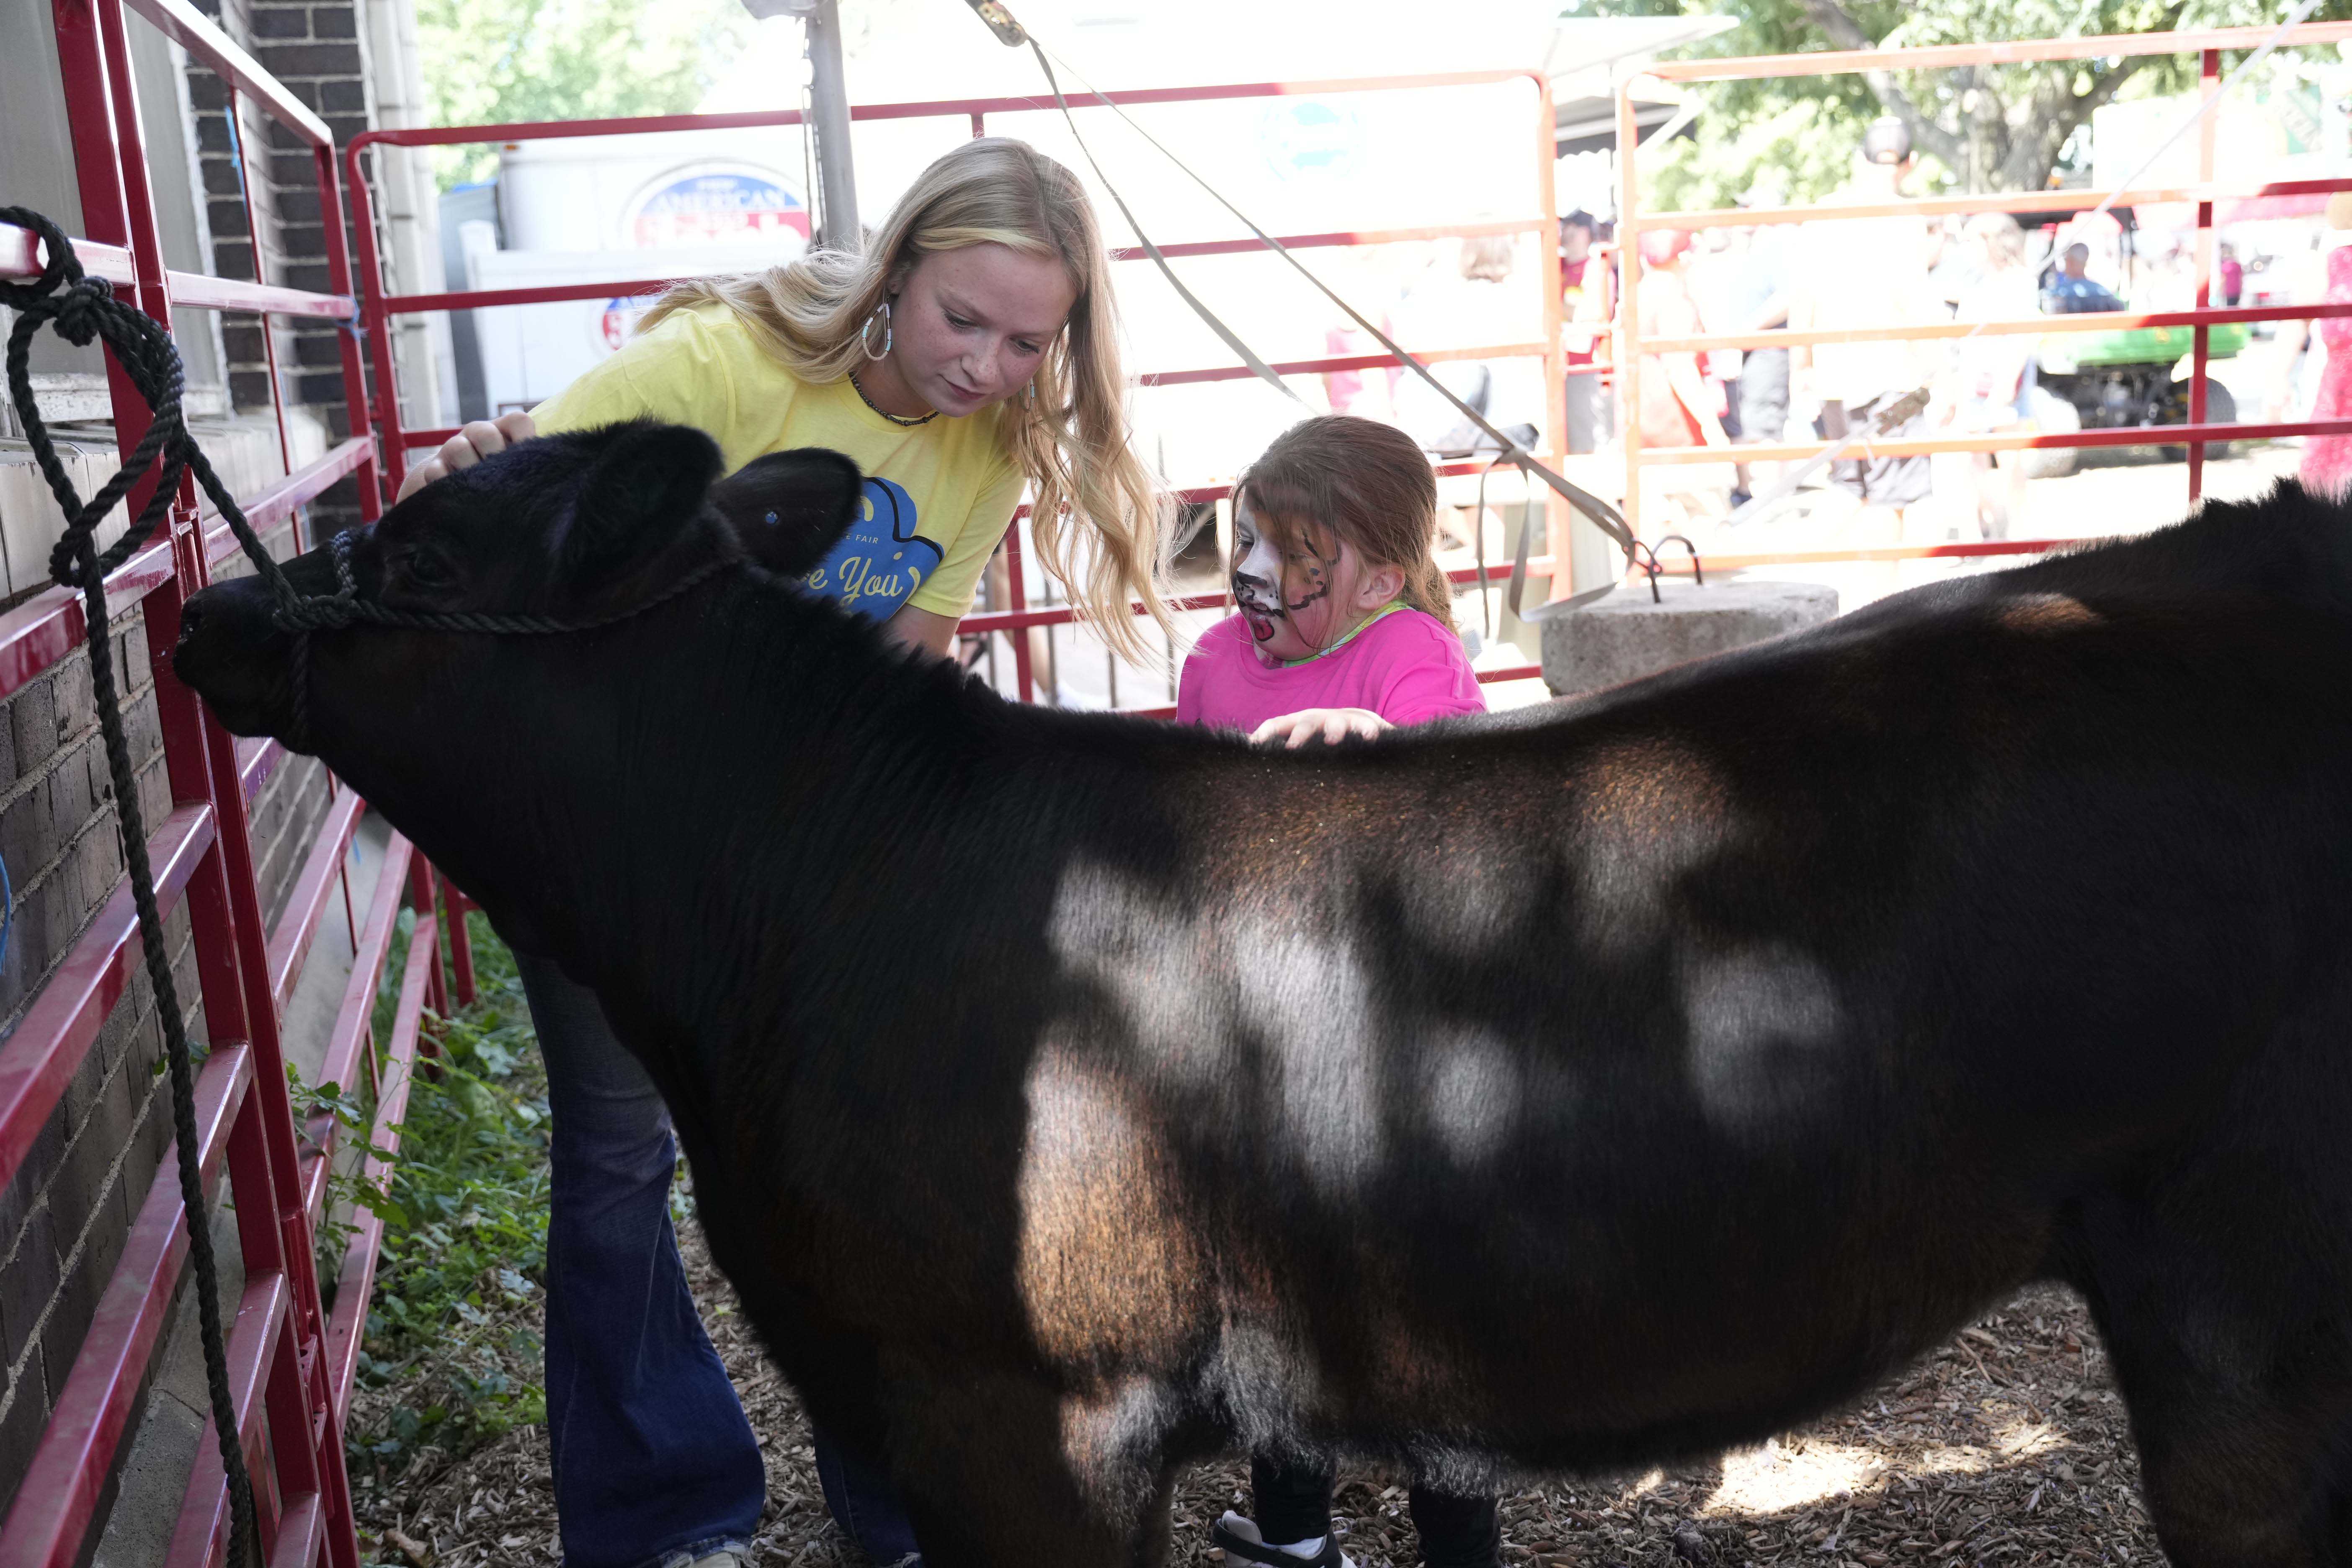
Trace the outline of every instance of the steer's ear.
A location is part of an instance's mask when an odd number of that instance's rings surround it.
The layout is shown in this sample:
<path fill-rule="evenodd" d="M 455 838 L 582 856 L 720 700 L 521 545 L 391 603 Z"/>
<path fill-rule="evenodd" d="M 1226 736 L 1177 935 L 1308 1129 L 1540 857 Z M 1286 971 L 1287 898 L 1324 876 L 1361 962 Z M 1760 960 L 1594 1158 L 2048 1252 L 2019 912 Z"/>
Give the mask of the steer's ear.
<path fill-rule="evenodd" d="M 614 426 L 596 434 L 604 445 L 583 482 L 573 517 L 562 544 L 561 563 L 573 582 L 585 586 L 624 572 L 668 545 L 698 512 L 705 495 L 723 465 L 719 447 L 707 434 L 688 426 L 638 422 Z"/>
<path fill-rule="evenodd" d="M 802 576 L 821 562 L 856 519 L 862 503 L 863 478 L 856 463 L 840 453 L 822 448 L 801 448 L 762 456 L 711 487 L 709 499 L 725 517 L 747 552 L 762 566 L 781 575 Z"/>

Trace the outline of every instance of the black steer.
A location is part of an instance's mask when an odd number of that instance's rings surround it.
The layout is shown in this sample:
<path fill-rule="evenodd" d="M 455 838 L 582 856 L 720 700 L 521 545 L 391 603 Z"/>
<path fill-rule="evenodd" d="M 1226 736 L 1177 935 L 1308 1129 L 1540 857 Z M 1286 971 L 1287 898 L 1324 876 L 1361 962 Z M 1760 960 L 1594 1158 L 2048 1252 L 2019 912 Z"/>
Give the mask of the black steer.
<path fill-rule="evenodd" d="M 813 1412 L 890 1468 L 935 1568 L 1159 1563 L 1177 1465 L 1240 1444 L 1380 1454 L 1441 1480 L 1654 1463 L 1761 1438 L 1856 1395 L 2032 1278 L 2063 1279 L 2091 1300 L 2127 1396 L 2160 1536 L 2181 1565 L 2347 1563 L 2352 1548 L 2352 518 L 2290 486 L 2145 538 L 1901 596 L 1820 630 L 1565 705 L 1286 755 L 1171 726 L 1013 706 L 790 586 L 856 505 L 856 475 L 832 454 L 785 454 L 713 490 L 714 448 L 692 431 L 642 426 L 533 442 L 422 491 L 354 542 L 360 592 L 391 605 L 596 618 L 646 601 L 719 552 L 759 559 L 603 630 L 503 637 L 362 627 L 315 637 L 310 742 L 524 945 L 593 985 L 674 1107 L 713 1251 Z M 240 734 L 289 731 L 289 646 L 256 583 L 196 595 L 176 667 Z M 292 570 L 317 592 L 333 577 L 315 553 Z"/>

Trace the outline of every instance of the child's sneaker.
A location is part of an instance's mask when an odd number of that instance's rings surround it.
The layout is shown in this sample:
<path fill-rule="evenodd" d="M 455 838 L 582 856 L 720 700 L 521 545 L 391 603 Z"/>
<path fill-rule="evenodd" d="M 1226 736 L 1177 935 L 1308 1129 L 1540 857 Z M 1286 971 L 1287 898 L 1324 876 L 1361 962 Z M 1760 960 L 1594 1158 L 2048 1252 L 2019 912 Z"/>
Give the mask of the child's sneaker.
<path fill-rule="evenodd" d="M 1263 1564 L 1269 1568 L 1357 1568 L 1353 1561 L 1339 1551 L 1335 1538 L 1329 1535 L 1307 1542 L 1276 1546 L 1265 1542 L 1255 1521 L 1228 1510 L 1213 1527 L 1213 1542 L 1225 1552 L 1227 1564 Z"/>

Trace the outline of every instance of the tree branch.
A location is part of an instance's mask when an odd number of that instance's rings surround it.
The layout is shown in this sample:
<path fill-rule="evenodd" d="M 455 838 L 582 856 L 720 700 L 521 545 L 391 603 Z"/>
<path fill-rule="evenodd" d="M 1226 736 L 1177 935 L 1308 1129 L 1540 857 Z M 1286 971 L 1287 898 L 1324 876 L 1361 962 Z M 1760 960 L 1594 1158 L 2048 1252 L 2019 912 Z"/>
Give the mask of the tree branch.
<path fill-rule="evenodd" d="M 2157 60 L 2155 55 L 2124 58 L 2092 83 L 2090 90 L 2077 96 L 2070 89 L 2075 64 L 2046 68 L 2034 93 L 2035 129 L 2015 140 L 2001 170 L 2007 182 L 2020 189 L 2039 188 L 2045 184 L 2059 153 L 2075 129 L 2091 119 L 2096 110 L 2109 102 L 2131 77 Z M 2188 0 L 2178 0 L 2166 10 L 2155 31 L 2175 29 L 2188 9 Z"/>
<path fill-rule="evenodd" d="M 1864 79 L 1884 108 L 1905 122 L 1916 147 L 1932 154 L 1951 169 L 1964 169 L 1966 155 L 1962 141 L 1921 111 L 1895 80 L 1892 72 L 1876 70 L 1864 73 Z M 1841 48 L 1859 50 L 1875 47 L 1877 43 L 1836 0 L 1802 0 L 1804 11 L 1831 43 Z"/>

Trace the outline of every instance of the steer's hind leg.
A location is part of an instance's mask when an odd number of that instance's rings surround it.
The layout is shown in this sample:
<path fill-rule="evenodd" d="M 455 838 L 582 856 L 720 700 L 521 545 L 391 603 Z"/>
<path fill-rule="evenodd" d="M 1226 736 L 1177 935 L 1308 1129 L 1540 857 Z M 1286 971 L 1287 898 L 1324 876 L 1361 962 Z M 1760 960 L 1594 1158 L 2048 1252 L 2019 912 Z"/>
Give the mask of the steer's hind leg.
<path fill-rule="evenodd" d="M 2148 1506 L 2166 1552 L 2177 1568 L 2309 1568 L 2352 1565 L 2352 1276 L 2330 1263 L 2345 1241 L 2311 1231 L 2312 1194 L 2274 1186 L 2239 1161 L 2212 1161 L 2211 1169 L 2163 1181 L 2150 1193 L 2086 1204 L 2080 1234 L 2091 1268 L 2082 1271 L 2129 1406 Z"/>
<path fill-rule="evenodd" d="M 1032 1563 L 1103 1564 L 1108 1568 L 1159 1568 L 1168 1548 L 1170 1476 L 1162 1445 L 1170 1426 L 1162 1413 L 1164 1396 L 1150 1384 L 1094 1399 L 1058 1394 L 1040 1383 L 1007 1375 L 907 1391 L 893 1405 L 893 1472 L 920 1542 L 926 1568 L 1011 1568 Z"/>

